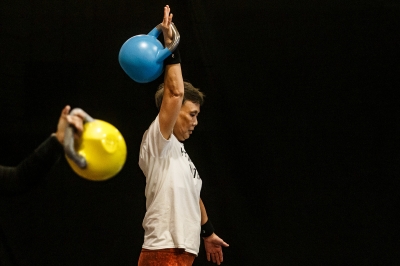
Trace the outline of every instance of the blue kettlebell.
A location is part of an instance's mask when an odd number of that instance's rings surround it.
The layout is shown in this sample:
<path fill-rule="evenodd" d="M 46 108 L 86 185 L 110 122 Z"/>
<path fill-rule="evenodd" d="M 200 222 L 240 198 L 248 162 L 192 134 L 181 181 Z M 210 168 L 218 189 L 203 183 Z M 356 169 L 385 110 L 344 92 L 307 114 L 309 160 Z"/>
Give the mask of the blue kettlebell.
<path fill-rule="evenodd" d="M 164 67 L 163 61 L 175 50 L 178 45 L 180 40 L 180 36 L 174 24 L 171 22 L 171 26 L 173 34 L 173 42 L 165 48 L 157 38 L 162 31 L 161 28 L 161 24 L 158 25 L 146 35 L 137 35 L 130 38 L 122 45 L 119 54 L 119 62 L 122 68 L 130 78 L 139 83 L 148 83 L 158 78 L 162 74 Z"/>

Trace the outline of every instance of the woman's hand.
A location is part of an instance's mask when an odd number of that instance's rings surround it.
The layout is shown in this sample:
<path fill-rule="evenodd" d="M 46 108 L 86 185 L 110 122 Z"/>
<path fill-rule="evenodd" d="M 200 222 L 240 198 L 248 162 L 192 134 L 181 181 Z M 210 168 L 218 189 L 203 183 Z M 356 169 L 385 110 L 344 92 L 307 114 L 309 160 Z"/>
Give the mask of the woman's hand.
<path fill-rule="evenodd" d="M 167 4 L 164 8 L 164 13 L 163 20 L 161 24 L 161 28 L 163 33 L 164 39 L 164 45 L 167 46 L 172 43 L 173 39 L 173 34 L 171 26 L 173 15 L 174 14 L 170 13 L 170 8 Z"/>

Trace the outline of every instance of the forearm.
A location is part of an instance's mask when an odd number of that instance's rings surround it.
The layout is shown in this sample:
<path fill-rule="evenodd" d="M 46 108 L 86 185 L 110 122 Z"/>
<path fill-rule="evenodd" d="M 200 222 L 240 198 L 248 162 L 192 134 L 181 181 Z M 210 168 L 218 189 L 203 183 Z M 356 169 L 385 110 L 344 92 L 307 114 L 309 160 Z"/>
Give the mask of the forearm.
<path fill-rule="evenodd" d="M 208 220 L 208 216 L 204 205 L 201 199 L 200 198 L 199 205 L 200 203 L 201 219 L 201 225 L 204 225 Z"/>
<path fill-rule="evenodd" d="M 181 101 L 183 99 L 184 91 L 183 79 L 182 74 L 181 67 L 180 63 L 176 64 L 170 64 L 165 66 L 165 70 L 164 83 L 165 93 L 168 93 L 167 97 L 175 97 L 180 98 Z"/>
<path fill-rule="evenodd" d="M 170 135 L 172 134 L 175 123 L 181 108 L 183 99 L 184 91 L 184 87 L 181 69 L 179 62 L 178 64 L 174 64 L 166 65 L 165 69 L 164 86 L 164 92 L 161 106 L 159 115 L 160 119 L 160 128 L 161 132 L 166 139 L 169 139 Z"/>
<path fill-rule="evenodd" d="M 18 181 L 17 178 L 17 168 L 15 167 L 10 167 L 0 166 L 0 191 L 11 191 L 16 189 Z"/>
<path fill-rule="evenodd" d="M 14 193 L 28 188 L 41 180 L 59 158 L 62 153 L 63 149 L 55 136 L 52 136 L 45 141 L 30 155 L 25 159 L 16 167 L 0 167 L 0 190 L 6 192 Z"/>
<path fill-rule="evenodd" d="M 164 60 L 165 71 L 164 80 L 164 84 L 165 92 L 169 93 L 171 97 L 177 97 L 182 99 L 184 92 L 183 80 L 181 68 L 181 60 L 179 50 L 176 46 L 179 42 L 180 36 L 171 20 L 173 16 L 168 5 L 164 7 L 164 14 L 163 21 L 160 25 L 160 29 L 162 30 L 164 38 L 164 46 L 173 49 L 171 55 Z M 170 47 L 171 43 L 175 43 L 174 47 Z"/>
<path fill-rule="evenodd" d="M 63 148 L 57 139 L 54 134 L 44 141 L 31 155 L 18 165 L 18 174 L 23 183 L 30 184 L 36 181 L 37 178 L 46 174 L 54 164 L 60 157 L 63 152 Z"/>

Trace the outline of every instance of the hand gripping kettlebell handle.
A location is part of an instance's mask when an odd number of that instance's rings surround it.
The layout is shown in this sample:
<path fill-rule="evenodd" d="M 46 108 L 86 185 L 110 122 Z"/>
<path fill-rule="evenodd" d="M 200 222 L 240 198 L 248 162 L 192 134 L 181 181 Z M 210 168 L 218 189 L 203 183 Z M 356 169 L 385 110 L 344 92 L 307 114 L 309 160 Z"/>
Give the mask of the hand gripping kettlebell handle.
<path fill-rule="evenodd" d="M 166 47 L 171 53 L 174 52 L 178 45 L 180 41 L 180 35 L 174 23 L 171 23 L 171 27 L 173 36 L 173 41 L 168 45 Z M 161 23 L 154 28 L 158 30 L 158 34 L 162 32 L 162 28 Z"/>
<path fill-rule="evenodd" d="M 75 151 L 74 142 L 74 130 L 73 126 L 70 125 L 70 126 L 66 128 L 64 136 L 64 145 L 63 143 L 65 153 L 67 157 L 71 159 L 76 165 L 82 169 L 86 168 L 87 164 L 86 159 Z M 79 108 L 74 108 L 70 113 L 70 115 L 75 115 L 78 111 L 85 114 L 83 121 L 86 122 L 90 122 L 94 120 L 94 119 L 81 109 Z"/>

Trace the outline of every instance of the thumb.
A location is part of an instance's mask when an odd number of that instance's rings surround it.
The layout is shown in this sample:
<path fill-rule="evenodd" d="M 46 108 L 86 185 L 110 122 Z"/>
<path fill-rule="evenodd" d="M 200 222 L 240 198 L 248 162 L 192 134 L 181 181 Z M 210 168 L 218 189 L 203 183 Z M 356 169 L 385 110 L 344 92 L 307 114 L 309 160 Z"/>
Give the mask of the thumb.
<path fill-rule="evenodd" d="M 229 247 L 229 244 L 225 242 L 221 239 L 221 245 L 225 247 Z"/>
<path fill-rule="evenodd" d="M 65 116 L 69 114 L 71 107 L 68 105 L 66 105 L 62 111 L 61 115 Z"/>

